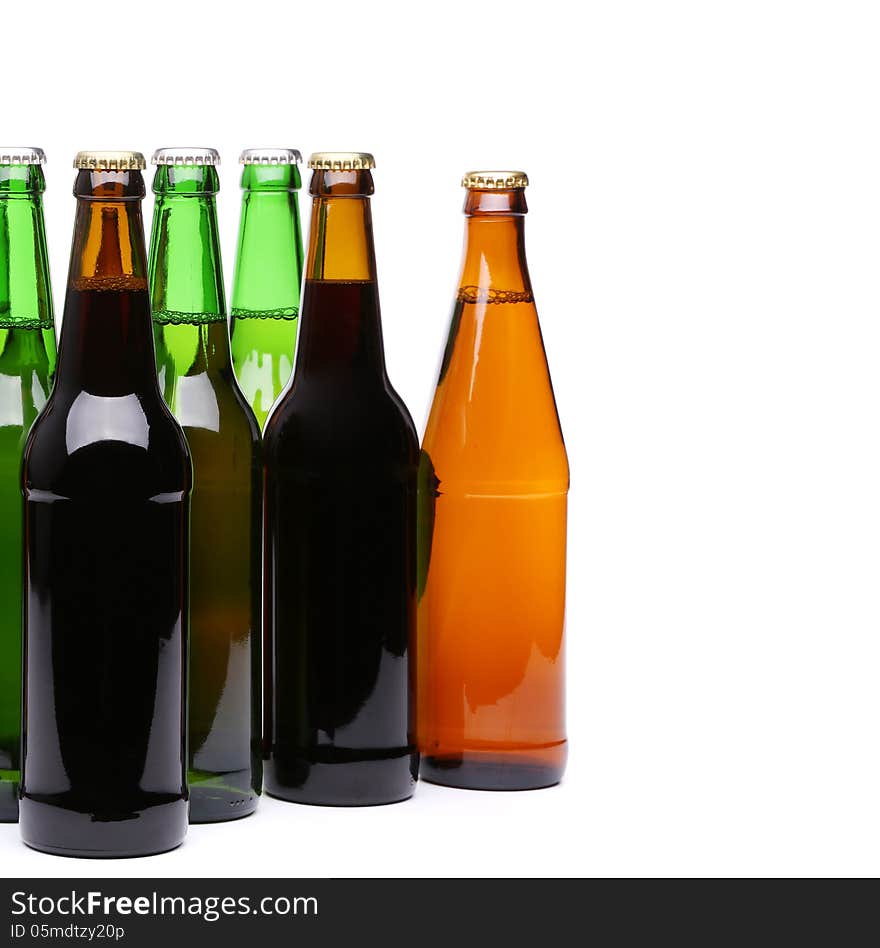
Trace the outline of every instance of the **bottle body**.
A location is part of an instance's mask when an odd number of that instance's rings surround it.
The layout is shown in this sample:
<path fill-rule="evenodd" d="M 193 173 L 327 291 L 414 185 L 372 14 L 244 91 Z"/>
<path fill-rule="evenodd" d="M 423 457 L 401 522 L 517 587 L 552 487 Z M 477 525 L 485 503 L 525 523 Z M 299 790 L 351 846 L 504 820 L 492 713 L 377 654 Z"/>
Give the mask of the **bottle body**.
<path fill-rule="evenodd" d="M 257 424 L 235 381 L 230 360 L 215 205 L 216 175 L 214 167 L 159 166 L 153 188 L 157 193 L 151 245 L 151 288 L 157 364 L 161 392 L 187 437 L 194 475 L 190 528 L 189 782 L 191 823 L 237 820 L 255 811 L 261 789 L 260 716 L 262 462 Z"/>
<path fill-rule="evenodd" d="M 231 371 L 224 377 L 174 361 L 157 327 L 157 358 L 165 397 L 183 430 L 191 454 L 194 474 L 190 526 L 190 623 L 188 779 L 191 823 L 223 821 L 247 816 L 255 811 L 263 782 L 260 748 L 260 705 L 262 468 L 259 437 L 253 417 L 240 395 L 234 391 Z M 212 349 L 211 334 L 227 333 L 226 322 L 175 327 L 198 337 L 198 347 Z"/>
<path fill-rule="evenodd" d="M 350 174 L 353 204 L 341 207 L 324 175 L 317 173 L 311 187 L 316 197 L 296 370 L 292 384 L 274 410 L 265 430 L 266 496 L 265 513 L 267 690 L 266 695 L 266 792 L 296 802 L 336 805 L 370 805 L 400 801 L 411 796 L 418 765 L 413 733 L 410 652 L 415 617 L 415 530 L 418 447 L 413 421 L 385 375 L 378 301 L 370 241 L 370 266 L 349 263 L 333 266 L 340 252 L 334 245 L 369 234 L 369 209 L 359 174 Z"/>
<path fill-rule="evenodd" d="M 420 467 L 419 744 L 422 755 L 421 776 L 433 782 L 474 789 L 531 789 L 555 784 L 561 778 L 566 758 L 563 645 L 568 467 L 522 247 L 521 220 L 522 210 L 511 207 L 469 219 L 468 248 L 449 338 L 423 444 Z"/>
<path fill-rule="evenodd" d="M 231 330 L 232 359 L 239 385 L 262 430 L 272 406 L 288 383 L 292 373 L 298 323 L 303 253 L 298 198 L 300 179 L 295 163 L 299 154 L 291 150 L 277 150 L 288 154 L 284 162 L 271 164 L 246 163 L 242 177 L 243 192 L 238 245 L 232 295 Z M 259 162 L 259 152 L 252 158 L 242 160 Z"/>
<path fill-rule="evenodd" d="M 146 855 L 174 848 L 182 841 L 188 820 L 185 763 L 186 655 L 190 460 L 182 432 L 163 402 L 156 381 L 140 202 L 144 185 L 138 169 L 80 171 L 74 193 L 79 197 L 56 383 L 48 403 L 30 431 L 22 473 L 25 507 L 25 637 L 21 837 L 31 847 L 62 855 L 101 857 Z"/>
<path fill-rule="evenodd" d="M 55 342 L 52 304 L 41 200 L 43 177 L 39 165 L 0 166 L 0 522 L 3 526 L 0 535 L 0 822 L 17 822 L 20 769 L 21 709 L 23 541 L 20 478 L 22 457 L 27 434 L 38 412 L 44 407 L 53 383 L 55 364 Z"/>

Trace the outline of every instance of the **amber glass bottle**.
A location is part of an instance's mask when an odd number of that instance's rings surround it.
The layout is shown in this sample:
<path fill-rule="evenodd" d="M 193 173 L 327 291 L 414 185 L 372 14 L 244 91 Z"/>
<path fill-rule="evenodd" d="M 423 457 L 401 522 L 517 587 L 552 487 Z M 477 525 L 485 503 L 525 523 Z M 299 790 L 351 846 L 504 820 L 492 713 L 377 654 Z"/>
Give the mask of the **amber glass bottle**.
<path fill-rule="evenodd" d="M 404 800 L 412 794 L 418 764 L 411 718 L 410 645 L 415 625 L 417 436 L 410 416 L 386 375 L 377 288 L 370 203 L 373 157 L 363 153 L 321 153 L 311 157 L 313 202 L 300 334 L 293 381 L 277 403 L 265 427 L 266 715 L 265 735 L 269 746 L 264 781 L 269 794 L 296 802 L 335 805 L 370 805 Z"/>
<path fill-rule="evenodd" d="M 418 697 L 418 731 L 422 778 L 441 784 L 474 789 L 533 789 L 558 783 L 565 765 L 563 638 L 568 465 L 525 258 L 524 229 L 526 176 L 520 172 L 473 172 L 464 177 L 466 226 L 464 261 L 448 342 L 426 431 L 420 464 Z"/>

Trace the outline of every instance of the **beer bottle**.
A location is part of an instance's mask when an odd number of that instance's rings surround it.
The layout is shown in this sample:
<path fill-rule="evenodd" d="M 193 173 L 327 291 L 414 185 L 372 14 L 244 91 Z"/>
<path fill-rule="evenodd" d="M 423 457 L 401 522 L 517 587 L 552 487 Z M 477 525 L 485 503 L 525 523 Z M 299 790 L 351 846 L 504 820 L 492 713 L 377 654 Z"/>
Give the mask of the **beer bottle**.
<path fill-rule="evenodd" d="M 182 431 L 161 398 L 156 377 L 141 204 L 144 194 L 144 157 L 136 152 L 80 152 L 75 158 L 77 204 L 56 382 L 47 404 L 35 421 L 26 444 L 22 473 L 25 504 L 25 662 L 20 822 L 23 841 L 35 848 L 56 854 L 100 857 L 145 855 L 172 849 L 182 841 L 188 820 L 185 757 L 185 649 L 188 618 L 187 557 L 191 463 Z"/>
<path fill-rule="evenodd" d="M 266 505 L 265 533 L 267 650 L 271 679 L 265 701 L 269 747 L 266 774 L 267 793 L 296 802 L 337 805 L 366 805 L 401 801 L 412 795 L 418 765 L 410 719 L 409 655 L 415 616 L 415 510 L 418 449 L 414 425 L 385 371 L 371 218 L 373 156 L 361 153 L 320 153 L 311 156 L 313 200 L 301 329 L 293 381 L 275 407 L 265 430 Z"/>
<path fill-rule="evenodd" d="M 164 397 L 184 431 L 192 457 L 194 484 L 191 503 L 189 713 L 189 758 L 190 822 L 199 823 L 237 819 L 255 811 L 262 780 L 259 740 L 260 693 L 262 470 L 259 428 L 237 385 L 231 364 L 216 209 L 219 154 L 211 148 L 163 148 L 153 154 L 155 200 L 150 253 L 151 299 L 159 380 Z"/>
<path fill-rule="evenodd" d="M 508 790 L 538 788 L 558 783 L 565 765 L 563 626 L 568 465 L 525 258 L 524 231 L 526 175 L 520 172 L 472 172 L 464 176 L 466 228 L 464 261 L 446 349 L 424 439 L 420 465 L 418 694 L 421 776 L 432 782 L 464 788 Z"/>
<path fill-rule="evenodd" d="M 243 191 L 237 256 L 232 289 L 231 333 L 233 362 L 240 386 L 263 429 L 270 409 L 290 378 L 296 338 L 303 256 L 298 196 L 301 184 L 298 166 L 302 159 L 298 150 L 283 148 L 260 148 L 243 150 L 239 161 L 244 165 L 241 181 Z"/>
<path fill-rule="evenodd" d="M 0 525 L 0 733 L 0 822 L 17 822 L 20 761 L 22 581 L 22 549 L 20 468 L 25 441 L 30 426 L 48 398 L 55 369 L 56 346 L 42 205 L 44 152 L 38 148 L 0 148 Z"/>

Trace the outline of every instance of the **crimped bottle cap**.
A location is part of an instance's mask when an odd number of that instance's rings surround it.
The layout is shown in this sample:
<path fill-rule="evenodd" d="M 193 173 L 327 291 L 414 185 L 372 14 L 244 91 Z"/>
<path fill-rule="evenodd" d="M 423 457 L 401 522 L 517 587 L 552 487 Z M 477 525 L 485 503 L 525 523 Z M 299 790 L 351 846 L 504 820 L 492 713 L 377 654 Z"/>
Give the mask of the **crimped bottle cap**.
<path fill-rule="evenodd" d="M 367 170 L 375 168 L 375 161 L 372 154 L 363 152 L 316 152 L 311 155 L 308 162 L 309 169 L 316 170 L 340 171 L 355 170 Z"/>
<path fill-rule="evenodd" d="M 41 148 L 32 146 L 0 146 L 0 165 L 41 165 L 46 163 L 46 157 L 44 152 Z"/>
<path fill-rule="evenodd" d="M 529 183 L 526 173 L 521 171 L 469 171 L 463 177 L 461 183 L 462 187 L 479 190 L 485 190 L 523 188 L 527 187 Z"/>
<path fill-rule="evenodd" d="M 182 165 L 215 166 L 220 164 L 220 156 L 217 150 L 207 147 L 166 147 L 155 150 L 151 158 L 151 164 L 156 165 Z"/>
<path fill-rule="evenodd" d="M 242 151 L 238 163 L 245 165 L 265 164 L 274 165 L 297 165 L 302 163 L 302 155 L 297 149 L 289 148 L 249 148 Z"/>
<path fill-rule="evenodd" d="M 92 170 L 143 170 L 147 165 L 143 154 L 135 151 L 88 150 L 78 152 L 75 157 L 73 167 L 77 169 Z"/>

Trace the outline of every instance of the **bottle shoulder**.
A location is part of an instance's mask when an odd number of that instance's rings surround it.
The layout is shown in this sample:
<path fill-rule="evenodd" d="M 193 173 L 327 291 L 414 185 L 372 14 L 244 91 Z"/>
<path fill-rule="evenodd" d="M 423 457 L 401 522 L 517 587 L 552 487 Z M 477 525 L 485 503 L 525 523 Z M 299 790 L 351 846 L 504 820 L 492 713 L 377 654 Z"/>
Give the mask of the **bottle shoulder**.
<path fill-rule="evenodd" d="M 185 431 L 196 430 L 230 441 L 259 443 L 260 437 L 259 427 L 253 412 L 236 381 L 232 371 L 228 370 L 213 370 L 174 377 L 167 375 L 160 370 L 159 376 L 164 398 L 174 416 Z"/>
<path fill-rule="evenodd" d="M 102 396 L 82 391 L 78 393 L 59 393 L 57 387 L 30 430 L 24 453 L 23 479 L 25 490 L 49 491 L 62 496 L 102 494 L 151 496 L 158 493 L 190 491 L 192 479 L 190 452 L 182 430 L 158 393 L 131 393 L 119 396 Z"/>
<path fill-rule="evenodd" d="M 309 450 L 331 458 L 357 454 L 363 457 L 386 458 L 415 466 L 418 458 L 418 437 L 411 417 L 402 400 L 386 379 L 383 385 L 361 387 L 340 385 L 329 382 L 325 385 L 294 383 L 280 399 L 268 421 L 264 433 L 264 447 L 267 459 L 302 456 Z"/>

